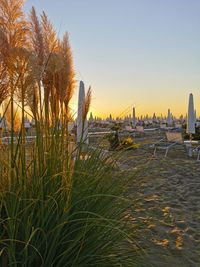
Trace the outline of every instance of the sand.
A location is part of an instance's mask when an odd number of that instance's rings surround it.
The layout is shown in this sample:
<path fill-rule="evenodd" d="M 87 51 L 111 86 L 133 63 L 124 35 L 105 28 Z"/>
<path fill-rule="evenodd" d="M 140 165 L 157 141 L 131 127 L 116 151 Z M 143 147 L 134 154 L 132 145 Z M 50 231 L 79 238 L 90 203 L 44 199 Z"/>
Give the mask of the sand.
<path fill-rule="evenodd" d="M 189 158 L 183 146 L 177 146 L 170 150 L 167 158 L 164 158 L 164 151 L 159 151 L 154 158 L 152 149 L 148 145 L 161 137 L 154 135 L 136 139 L 136 142 L 141 144 L 140 148 L 134 151 L 124 151 L 118 164 L 120 169 L 127 170 L 127 174 L 132 174 L 131 182 L 128 194 L 133 200 L 133 205 L 128 212 L 134 225 L 141 225 L 140 233 L 137 241 L 147 254 L 143 259 L 147 262 L 146 266 L 165 267 L 196 267 L 200 266 L 200 162 L 195 161 L 197 157 Z"/>

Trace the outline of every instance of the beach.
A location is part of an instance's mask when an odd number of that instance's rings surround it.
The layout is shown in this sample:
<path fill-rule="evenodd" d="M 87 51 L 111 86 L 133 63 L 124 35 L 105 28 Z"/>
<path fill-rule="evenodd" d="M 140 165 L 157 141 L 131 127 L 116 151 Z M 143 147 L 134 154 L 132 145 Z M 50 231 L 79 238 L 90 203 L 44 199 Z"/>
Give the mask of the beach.
<path fill-rule="evenodd" d="M 161 267 L 177 267 L 181 266 L 188 267 L 196 267 L 200 266 L 200 162 L 197 162 L 195 157 L 189 158 L 183 146 L 177 146 L 170 150 L 166 159 L 162 151 L 157 153 L 154 158 L 153 152 L 148 143 L 155 142 L 155 136 L 149 137 L 135 140 L 142 146 L 139 149 L 130 151 L 123 151 L 117 166 L 126 172 L 131 178 L 130 188 L 128 190 L 128 195 L 133 201 L 133 205 L 128 212 L 131 221 L 136 227 L 142 225 L 139 231 L 138 244 L 144 249 L 146 256 L 145 262 L 149 262 L 148 266 Z"/>
<path fill-rule="evenodd" d="M 199 91 L 200 48 L 200 1 L 119 1 L 113 0 L 107 1 L 79 0 L 67 1 L 7 0 L 0 0 L 0 208 L 0 267 L 184 267 L 200 267 L 200 103 Z"/>

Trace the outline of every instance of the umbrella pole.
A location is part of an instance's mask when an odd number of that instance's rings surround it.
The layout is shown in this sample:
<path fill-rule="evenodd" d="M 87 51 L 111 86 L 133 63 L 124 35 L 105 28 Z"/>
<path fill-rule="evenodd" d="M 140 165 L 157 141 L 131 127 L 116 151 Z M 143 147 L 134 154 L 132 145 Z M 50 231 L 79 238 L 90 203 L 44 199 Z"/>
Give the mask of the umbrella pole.
<path fill-rule="evenodd" d="M 189 151 L 188 155 L 189 153 L 189 157 L 192 157 L 192 134 L 190 134 L 190 140 Z"/>

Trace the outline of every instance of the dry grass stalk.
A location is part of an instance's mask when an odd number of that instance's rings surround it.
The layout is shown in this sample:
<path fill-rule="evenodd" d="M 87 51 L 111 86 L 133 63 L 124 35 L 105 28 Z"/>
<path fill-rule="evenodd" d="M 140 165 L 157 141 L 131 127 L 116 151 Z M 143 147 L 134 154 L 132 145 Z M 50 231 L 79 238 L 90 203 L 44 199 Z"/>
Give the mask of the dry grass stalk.
<path fill-rule="evenodd" d="M 37 62 L 39 66 L 43 66 L 44 62 L 44 45 L 42 29 L 41 24 L 38 18 L 34 7 L 32 7 L 29 18 L 30 22 L 30 36 L 32 49 L 37 59 Z"/>
<path fill-rule="evenodd" d="M 8 88 L 7 72 L 6 67 L 3 63 L 4 62 L 0 62 L 0 105 L 1 105 L 3 101 L 7 98 L 9 93 Z"/>
<path fill-rule="evenodd" d="M 64 84 L 65 86 L 62 91 L 61 90 L 60 96 L 61 102 L 63 98 L 64 99 L 64 103 L 67 116 L 69 115 L 69 103 L 74 93 L 75 87 L 75 74 L 73 64 L 73 60 L 71 48 L 69 42 L 69 40 L 68 33 L 65 33 L 62 41 L 60 44 L 60 52 L 64 61 L 64 72 L 62 77 L 60 77 L 60 84 Z M 63 81 L 64 79 L 64 83 Z"/>
<path fill-rule="evenodd" d="M 42 30 L 44 46 L 44 52 L 47 60 L 47 57 L 48 59 L 50 55 L 58 50 L 58 42 L 56 30 L 54 29 L 53 25 L 50 21 L 44 11 L 41 16 L 42 22 Z"/>
<path fill-rule="evenodd" d="M 90 108 L 91 102 L 91 98 L 92 96 L 91 91 L 91 87 L 89 87 L 89 88 L 86 95 L 85 100 L 83 104 L 83 120 L 84 122 L 88 114 Z"/>
<path fill-rule="evenodd" d="M 21 125 L 21 118 L 20 116 L 18 106 L 17 108 L 14 104 L 14 117 L 12 117 L 11 110 L 11 104 L 7 105 L 9 104 L 6 101 L 6 106 L 8 105 L 8 107 L 6 111 L 4 111 L 6 120 L 8 125 L 8 129 L 11 130 L 11 126 L 13 121 L 14 127 L 14 132 L 16 132 L 16 133 L 20 131 Z"/>

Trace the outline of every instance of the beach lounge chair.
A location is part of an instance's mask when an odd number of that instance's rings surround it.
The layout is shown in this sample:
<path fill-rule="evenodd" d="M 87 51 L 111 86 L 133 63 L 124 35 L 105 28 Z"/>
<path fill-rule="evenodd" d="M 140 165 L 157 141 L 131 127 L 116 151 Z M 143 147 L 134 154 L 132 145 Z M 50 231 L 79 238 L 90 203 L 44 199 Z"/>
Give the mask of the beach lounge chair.
<path fill-rule="evenodd" d="M 144 133 L 144 127 L 142 126 L 136 126 L 136 131 L 139 133 Z"/>
<path fill-rule="evenodd" d="M 165 157 L 167 157 L 168 152 L 170 148 L 174 147 L 176 145 L 183 145 L 184 143 L 183 136 L 182 138 L 182 133 L 178 132 L 166 132 L 166 138 L 163 138 L 154 144 L 150 146 L 154 148 L 154 157 L 156 154 L 156 152 L 158 149 L 165 150 Z"/>
<path fill-rule="evenodd" d="M 143 126 L 136 126 L 135 132 L 134 136 L 137 137 L 135 136 L 140 137 L 141 137 L 145 135 L 144 128 Z"/>
<path fill-rule="evenodd" d="M 135 129 L 130 126 L 125 126 L 125 131 L 130 132 L 131 132 L 131 133 L 136 131 L 136 129 Z"/>
<path fill-rule="evenodd" d="M 197 161 L 200 161 L 200 146 L 197 146 L 195 149 L 194 148 L 192 152 L 197 152 Z"/>

